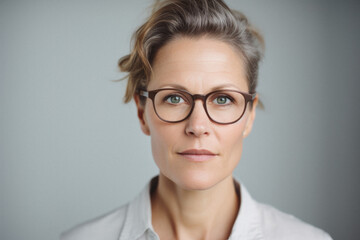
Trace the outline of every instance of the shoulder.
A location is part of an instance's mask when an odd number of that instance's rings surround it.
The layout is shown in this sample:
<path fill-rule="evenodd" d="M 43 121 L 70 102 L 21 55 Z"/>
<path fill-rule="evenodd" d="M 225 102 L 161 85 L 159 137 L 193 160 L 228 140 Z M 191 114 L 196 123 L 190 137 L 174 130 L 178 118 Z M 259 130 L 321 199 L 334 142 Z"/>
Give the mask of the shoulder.
<path fill-rule="evenodd" d="M 145 186 L 138 196 L 126 204 L 104 215 L 79 225 L 60 235 L 60 240 L 93 240 L 104 239 L 108 240 L 129 239 L 136 239 L 140 236 L 142 236 L 147 229 L 151 229 L 151 206 L 149 192 L 152 181 L 151 179 L 150 183 Z"/>
<path fill-rule="evenodd" d="M 322 230 L 302 221 L 299 219 L 289 214 L 287 214 L 271 206 L 261 203 L 257 203 L 259 209 L 264 233 L 265 236 L 270 239 L 279 239 L 277 240 L 286 239 L 291 239 L 295 240 L 300 239 L 327 240 L 333 239 L 328 234 Z"/>
<path fill-rule="evenodd" d="M 60 240 L 93 240 L 102 239 L 117 240 L 122 229 L 124 225 L 126 218 L 128 206 L 130 204 L 126 204 L 106 214 L 86 222 L 79 225 L 61 234 Z"/>

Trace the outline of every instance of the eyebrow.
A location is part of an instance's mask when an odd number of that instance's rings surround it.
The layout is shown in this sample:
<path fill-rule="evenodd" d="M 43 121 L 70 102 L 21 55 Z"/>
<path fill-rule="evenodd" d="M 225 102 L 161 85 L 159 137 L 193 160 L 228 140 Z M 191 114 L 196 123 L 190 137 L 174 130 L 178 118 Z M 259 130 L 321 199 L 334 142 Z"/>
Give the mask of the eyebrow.
<path fill-rule="evenodd" d="M 221 84 L 223 85 L 216 86 L 211 89 L 211 91 L 221 90 L 228 89 L 233 89 L 239 91 L 244 91 L 240 89 L 239 88 L 239 87 L 233 84 Z"/>
<path fill-rule="evenodd" d="M 212 88 L 207 92 L 211 92 L 219 90 L 232 89 L 240 91 L 245 91 L 240 89 L 239 88 L 239 87 L 233 84 L 222 84 L 217 86 L 216 86 Z M 162 88 L 166 88 L 171 87 L 169 88 L 174 88 L 187 91 L 188 92 L 190 92 L 189 89 L 181 85 L 177 84 L 167 84 L 165 85 L 160 87 L 160 89 Z M 246 91 L 248 91 L 247 89 Z"/>
<path fill-rule="evenodd" d="M 174 88 L 187 91 L 189 90 L 185 87 L 181 85 L 177 84 L 166 84 L 162 86 L 161 85 L 160 89 L 165 88 L 170 88 L 168 87 L 173 88 Z"/>

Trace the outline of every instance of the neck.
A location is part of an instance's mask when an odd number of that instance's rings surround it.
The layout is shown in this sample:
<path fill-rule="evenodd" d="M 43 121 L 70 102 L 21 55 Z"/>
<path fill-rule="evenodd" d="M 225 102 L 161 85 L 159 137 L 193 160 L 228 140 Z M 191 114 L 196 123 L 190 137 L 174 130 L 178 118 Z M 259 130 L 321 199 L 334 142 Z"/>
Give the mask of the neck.
<path fill-rule="evenodd" d="M 155 231 L 159 234 L 161 239 L 163 234 L 167 240 L 171 235 L 175 239 L 228 239 L 239 208 L 239 200 L 234 187 L 232 176 L 228 177 L 211 188 L 206 190 L 186 190 L 181 188 L 164 176 L 160 174 L 157 188 L 152 197 L 152 218 Z"/>

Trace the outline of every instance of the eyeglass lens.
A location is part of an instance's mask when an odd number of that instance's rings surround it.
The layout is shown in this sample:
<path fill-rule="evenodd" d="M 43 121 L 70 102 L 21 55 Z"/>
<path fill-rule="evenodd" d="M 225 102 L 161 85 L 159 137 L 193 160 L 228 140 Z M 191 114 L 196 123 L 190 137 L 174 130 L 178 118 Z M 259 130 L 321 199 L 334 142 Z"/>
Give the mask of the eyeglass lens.
<path fill-rule="evenodd" d="M 215 91 L 206 97 L 206 108 L 208 115 L 213 121 L 221 123 L 229 123 L 238 120 L 242 115 L 244 111 L 246 102 L 244 96 L 238 92 L 229 90 Z M 189 115 L 192 110 L 194 102 L 191 94 L 180 90 L 172 89 L 168 90 L 161 90 L 155 95 L 154 102 L 155 111 L 161 119 L 171 122 L 182 121 Z"/>

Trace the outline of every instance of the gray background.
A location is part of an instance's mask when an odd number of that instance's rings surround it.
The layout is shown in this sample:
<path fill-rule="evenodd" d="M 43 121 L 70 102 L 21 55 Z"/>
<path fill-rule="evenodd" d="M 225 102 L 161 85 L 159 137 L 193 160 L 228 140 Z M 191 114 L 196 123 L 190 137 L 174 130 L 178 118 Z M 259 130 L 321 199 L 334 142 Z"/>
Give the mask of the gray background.
<path fill-rule="evenodd" d="M 125 76 L 117 70 L 117 59 L 129 52 L 131 34 L 149 13 L 150 0 L 113 1 L 66 0 L 22 1 L 2 0 L 0 4 L 0 240 L 41 239 L 57 239 L 59 233 L 75 224 L 109 211 L 132 199 L 157 171 L 151 156 L 149 138 L 142 134 L 138 125 L 134 104 L 122 104 L 125 82 L 115 83 L 110 81 Z M 358 239 L 360 232 L 359 222 L 360 208 L 359 171 L 360 149 L 359 145 L 360 59 L 360 1 L 282 0 L 227 0 L 230 6 L 244 12 L 264 34 L 267 46 L 266 56 L 261 67 L 258 91 L 267 108 L 258 112 L 253 132 L 245 142 L 243 158 L 234 174 L 243 181 L 255 199 L 275 206 L 329 232 L 336 239 Z"/>

